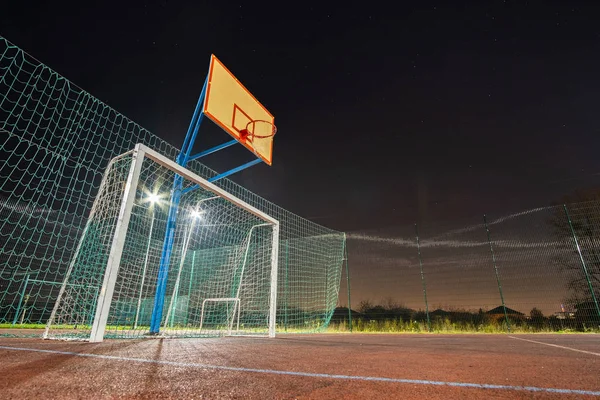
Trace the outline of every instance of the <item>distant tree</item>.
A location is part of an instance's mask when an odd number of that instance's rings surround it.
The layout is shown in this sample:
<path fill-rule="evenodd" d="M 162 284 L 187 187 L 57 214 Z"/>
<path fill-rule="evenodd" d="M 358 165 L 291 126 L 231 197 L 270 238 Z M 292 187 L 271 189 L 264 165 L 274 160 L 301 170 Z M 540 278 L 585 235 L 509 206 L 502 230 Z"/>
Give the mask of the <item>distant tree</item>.
<path fill-rule="evenodd" d="M 390 317 L 390 313 L 384 307 L 380 305 L 373 306 L 367 313 L 369 317 L 370 318 L 376 320 L 385 320 L 385 319 Z"/>
<path fill-rule="evenodd" d="M 373 308 L 373 304 L 368 300 L 363 300 L 359 303 L 358 307 L 358 311 L 361 313 L 366 314 Z"/>
<path fill-rule="evenodd" d="M 393 297 L 389 296 L 381 300 L 381 305 L 388 310 L 395 310 L 401 307 L 401 306 Z"/>
<path fill-rule="evenodd" d="M 567 273 L 568 278 L 566 284 L 570 293 L 569 297 L 565 299 L 565 303 L 574 306 L 592 300 L 588 280 L 583 270 L 579 254 L 573 242 L 573 234 L 562 205 L 566 204 L 580 248 L 585 252 L 584 257 L 589 278 L 596 297 L 600 299 L 600 246 L 596 245 L 600 242 L 600 188 L 579 190 L 572 194 L 561 199 L 551 220 L 550 224 L 559 243 L 564 243 L 569 251 L 558 257 L 557 261 L 562 270 Z"/>
<path fill-rule="evenodd" d="M 401 319 L 408 322 L 415 314 L 415 310 L 408 308 L 402 303 L 396 301 L 389 297 L 382 300 L 381 304 L 374 304 L 368 300 L 361 301 L 358 306 L 358 311 L 365 316 L 365 318 L 376 320 L 388 320 Z"/>
<path fill-rule="evenodd" d="M 530 311 L 530 316 L 532 321 L 538 321 L 543 319 L 544 317 L 542 311 L 535 307 Z"/>

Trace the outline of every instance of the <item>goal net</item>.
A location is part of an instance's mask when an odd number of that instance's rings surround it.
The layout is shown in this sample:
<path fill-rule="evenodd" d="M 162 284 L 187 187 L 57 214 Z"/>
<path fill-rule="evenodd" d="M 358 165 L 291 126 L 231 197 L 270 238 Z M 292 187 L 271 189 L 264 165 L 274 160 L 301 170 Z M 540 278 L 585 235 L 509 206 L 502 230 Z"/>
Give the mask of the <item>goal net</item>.
<path fill-rule="evenodd" d="M 44 334 L 46 338 L 78 339 L 98 341 L 108 337 L 127 338 L 148 335 L 188 337 L 234 335 L 275 335 L 279 222 L 268 215 L 145 146 L 138 144 L 135 149 L 111 160 L 106 170 L 86 225 L 70 263 Z"/>

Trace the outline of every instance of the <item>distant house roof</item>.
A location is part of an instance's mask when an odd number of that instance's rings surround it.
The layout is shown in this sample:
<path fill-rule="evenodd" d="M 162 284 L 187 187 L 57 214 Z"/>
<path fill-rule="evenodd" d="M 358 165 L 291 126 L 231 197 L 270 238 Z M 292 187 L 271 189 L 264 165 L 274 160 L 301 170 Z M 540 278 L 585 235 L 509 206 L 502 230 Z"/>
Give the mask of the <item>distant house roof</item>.
<path fill-rule="evenodd" d="M 334 311 L 333 315 L 332 316 L 332 320 L 336 321 L 349 318 L 348 317 L 348 308 L 346 307 L 337 307 Z M 358 318 L 362 316 L 364 315 L 354 310 L 351 310 L 352 318 Z"/>
<path fill-rule="evenodd" d="M 488 314 L 504 314 L 504 308 L 503 306 L 499 306 L 486 312 Z M 506 313 L 510 315 L 524 315 L 524 314 L 515 310 L 506 307 Z"/>

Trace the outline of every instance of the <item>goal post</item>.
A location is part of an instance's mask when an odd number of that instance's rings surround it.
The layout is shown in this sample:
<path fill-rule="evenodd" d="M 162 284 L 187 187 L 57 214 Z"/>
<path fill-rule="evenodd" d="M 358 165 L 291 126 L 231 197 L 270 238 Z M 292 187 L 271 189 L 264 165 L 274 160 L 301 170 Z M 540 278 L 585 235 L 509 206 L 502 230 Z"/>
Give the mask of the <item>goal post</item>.
<path fill-rule="evenodd" d="M 136 146 L 136 150 L 132 154 L 132 159 L 129 172 L 125 186 L 112 243 L 104 276 L 104 280 L 97 300 L 95 316 L 90 336 L 90 342 L 102 342 L 114 291 L 116 281 L 130 219 L 132 212 L 133 204 L 139 180 L 143 159 L 143 154 Z"/>
<path fill-rule="evenodd" d="M 106 170 L 83 233 L 73 256 L 44 334 L 44 338 L 82 339 L 97 343 L 107 337 L 140 337 L 151 333 L 152 305 L 159 287 L 159 267 L 166 229 L 174 228 L 169 265 L 170 271 L 164 292 L 161 336 L 186 337 L 236 335 L 256 335 L 274 337 L 276 328 L 279 221 L 148 147 L 138 143 L 135 149 L 112 159 Z M 184 193 L 180 198 L 174 226 L 168 223 L 172 190 L 175 179 L 181 180 Z"/>

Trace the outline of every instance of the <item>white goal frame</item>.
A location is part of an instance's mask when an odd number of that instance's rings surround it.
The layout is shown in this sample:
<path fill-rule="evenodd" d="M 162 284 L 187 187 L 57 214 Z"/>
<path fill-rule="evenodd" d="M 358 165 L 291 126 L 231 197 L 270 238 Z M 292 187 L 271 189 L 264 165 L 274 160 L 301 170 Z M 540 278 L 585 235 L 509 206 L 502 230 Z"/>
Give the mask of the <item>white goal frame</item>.
<path fill-rule="evenodd" d="M 117 278 L 126 237 L 142 166 L 144 159 L 147 158 L 157 163 L 179 175 L 185 179 L 243 209 L 254 215 L 273 228 L 272 237 L 268 331 L 268 337 L 275 338 L 276 326 L 277 294 L 278 257 L 280 224 L 278 220 L 242 200 L 166 157 L 142 144 L 138 143 L 133 150 L 115 157 L 108 165 L 112 165 L 116 159 L 130 155 L 132 159 L 121 203 L 113 239 L 104 275 L 103 283 L 96 304 L 96 310 L 89 340 L 91 342 L 102 342 L 103 340 Z M 48 324 L 44 336 L 46 337 L 69 277 L 73 264 L 71 263 Z M 79 249 L 79 245 L 72 259 L 76 259 Z M 90 216 L 98 205 L 95 201 Z M 239 298 L 237 310 L 239 314 Z M 81 241 L 85 240 L 82 235 Z"/>

